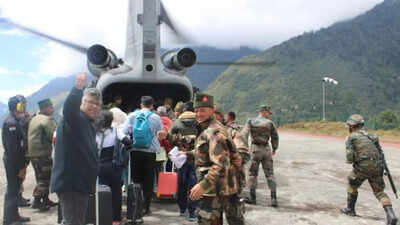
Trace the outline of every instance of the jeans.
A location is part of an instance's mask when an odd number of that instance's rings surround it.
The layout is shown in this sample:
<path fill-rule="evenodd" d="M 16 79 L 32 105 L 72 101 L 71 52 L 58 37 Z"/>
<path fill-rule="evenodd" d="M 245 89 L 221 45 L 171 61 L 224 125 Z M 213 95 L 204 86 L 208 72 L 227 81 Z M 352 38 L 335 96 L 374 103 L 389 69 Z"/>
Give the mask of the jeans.
<path fill-rule="evenodd" d="M 178 190 L 177 199 L 180 210 L 182 212 L 186 211 L 187 208 L 189 212 L 189 215 L 194 215 L 194 213 L 198 204 L 198 202 L 197 201 L 193 201 L 188 198 L 190 191 L 197 182 L 194 165 L 190 163 L 186 163 L 179 169 L 178 170 Z"/>

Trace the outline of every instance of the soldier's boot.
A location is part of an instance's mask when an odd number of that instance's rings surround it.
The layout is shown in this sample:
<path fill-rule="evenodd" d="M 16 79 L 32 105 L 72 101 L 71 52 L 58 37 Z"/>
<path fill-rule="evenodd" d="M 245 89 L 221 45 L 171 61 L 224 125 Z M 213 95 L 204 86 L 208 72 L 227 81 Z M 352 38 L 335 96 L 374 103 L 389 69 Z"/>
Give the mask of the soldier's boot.
<path fill-rule="evenodd" d="M 352 194 L 348 193 L 347 206 L 346 208 L 342 209 L 341 208 L 341 212 L 347 215 L 352 216 L 356 216 L 355 207 L 355 205 L 357 200 L 358 194 Z"/>
<path fill-rule="evenodd" d="M 256 189 L 250 189 L 250 197 L 245 200 L 246 203 L 256 205 Z"/>
<path fill-rule="evenodd" d="M 41 201 L 43 199 L 40 197 L 34 197 L 34 201 L 32 205 L 32 208 L 35 209 L 39 209 L 41 211 L 46 211 L 50 209 L 50 206 L 46 205 L 45 203 Z"/>
<path fill-rule="evenodd" d="M 384 208 L 386 215 L 387 218 L 386 225 L 396 225 L 398 220 L 394 213 L 394 212 L 391 206 L 388 206 L 384 207 Z"/>
<path fill-rule="evenodd" d="M 45 195 L 43 198 L 43 203 L 48 206 L 51 207 L 57 206 L 59 204 L 55 202 L 54 202 L 49 199 L 48 195 Z"/>
<path fill-rule="evenodd" d="M 276 191 L 271 191 L 271 206 L 274 207 L 278 207 L 277 197 L 276 195 Z"/>

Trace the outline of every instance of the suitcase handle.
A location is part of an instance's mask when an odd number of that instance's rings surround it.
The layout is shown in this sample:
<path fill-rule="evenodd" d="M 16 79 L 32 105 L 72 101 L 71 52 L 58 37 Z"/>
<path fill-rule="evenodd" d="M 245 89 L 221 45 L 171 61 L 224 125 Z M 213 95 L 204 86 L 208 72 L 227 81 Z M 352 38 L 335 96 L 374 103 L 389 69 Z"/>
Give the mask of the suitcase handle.
<path fill-rule="evenodd" d="M 172 167 L 170 172 L 166 171 L 166 168 L 167 162 L 164 163 L 163 172 L 166 173 L 174 173 L 175 171 L 175 166 L 173 162 L 172 163 Z"/>

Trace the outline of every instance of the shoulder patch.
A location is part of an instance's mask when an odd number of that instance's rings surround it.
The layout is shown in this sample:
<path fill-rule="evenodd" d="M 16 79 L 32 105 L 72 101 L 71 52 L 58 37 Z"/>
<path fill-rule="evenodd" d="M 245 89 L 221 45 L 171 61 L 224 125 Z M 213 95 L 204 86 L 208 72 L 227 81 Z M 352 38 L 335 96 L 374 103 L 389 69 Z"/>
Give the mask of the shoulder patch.
<path fill-rule="evenodd" d="M 11 132 L 16 130 L 16 126 L 9 126 L 9 131 L 11 131 Z"/>

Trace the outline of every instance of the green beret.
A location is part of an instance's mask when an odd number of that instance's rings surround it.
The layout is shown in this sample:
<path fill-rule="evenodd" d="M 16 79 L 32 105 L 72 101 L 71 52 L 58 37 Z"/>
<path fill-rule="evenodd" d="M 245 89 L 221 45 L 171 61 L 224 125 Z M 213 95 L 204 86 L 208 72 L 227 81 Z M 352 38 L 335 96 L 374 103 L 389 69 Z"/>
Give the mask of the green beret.
<path fill-rule="evenodd" d="M 48 107 L 53 106 L 53 105 L 50 99 L 46 98 L 48 99 L 44 99 L 38 102 L 39 108 L 41 110 L 42 110 Z"/>
<path fill-rule="evenodd" d="M 207 94 L 201 93 L 196 93 L 194 97 L 194 108 L 199 108 L 203 107 L 214 108 L 214 105 L 213 96 Z"/>
<path fill-rule="evenodd" d="M 271 110 L 271 106 L 269 105 L 261 105 L 260 108 L 259 112 L 260 111 L 261 112 L 265 112 L 265 111 L 270 113 L 271 114 L 272 114 Z"/>

